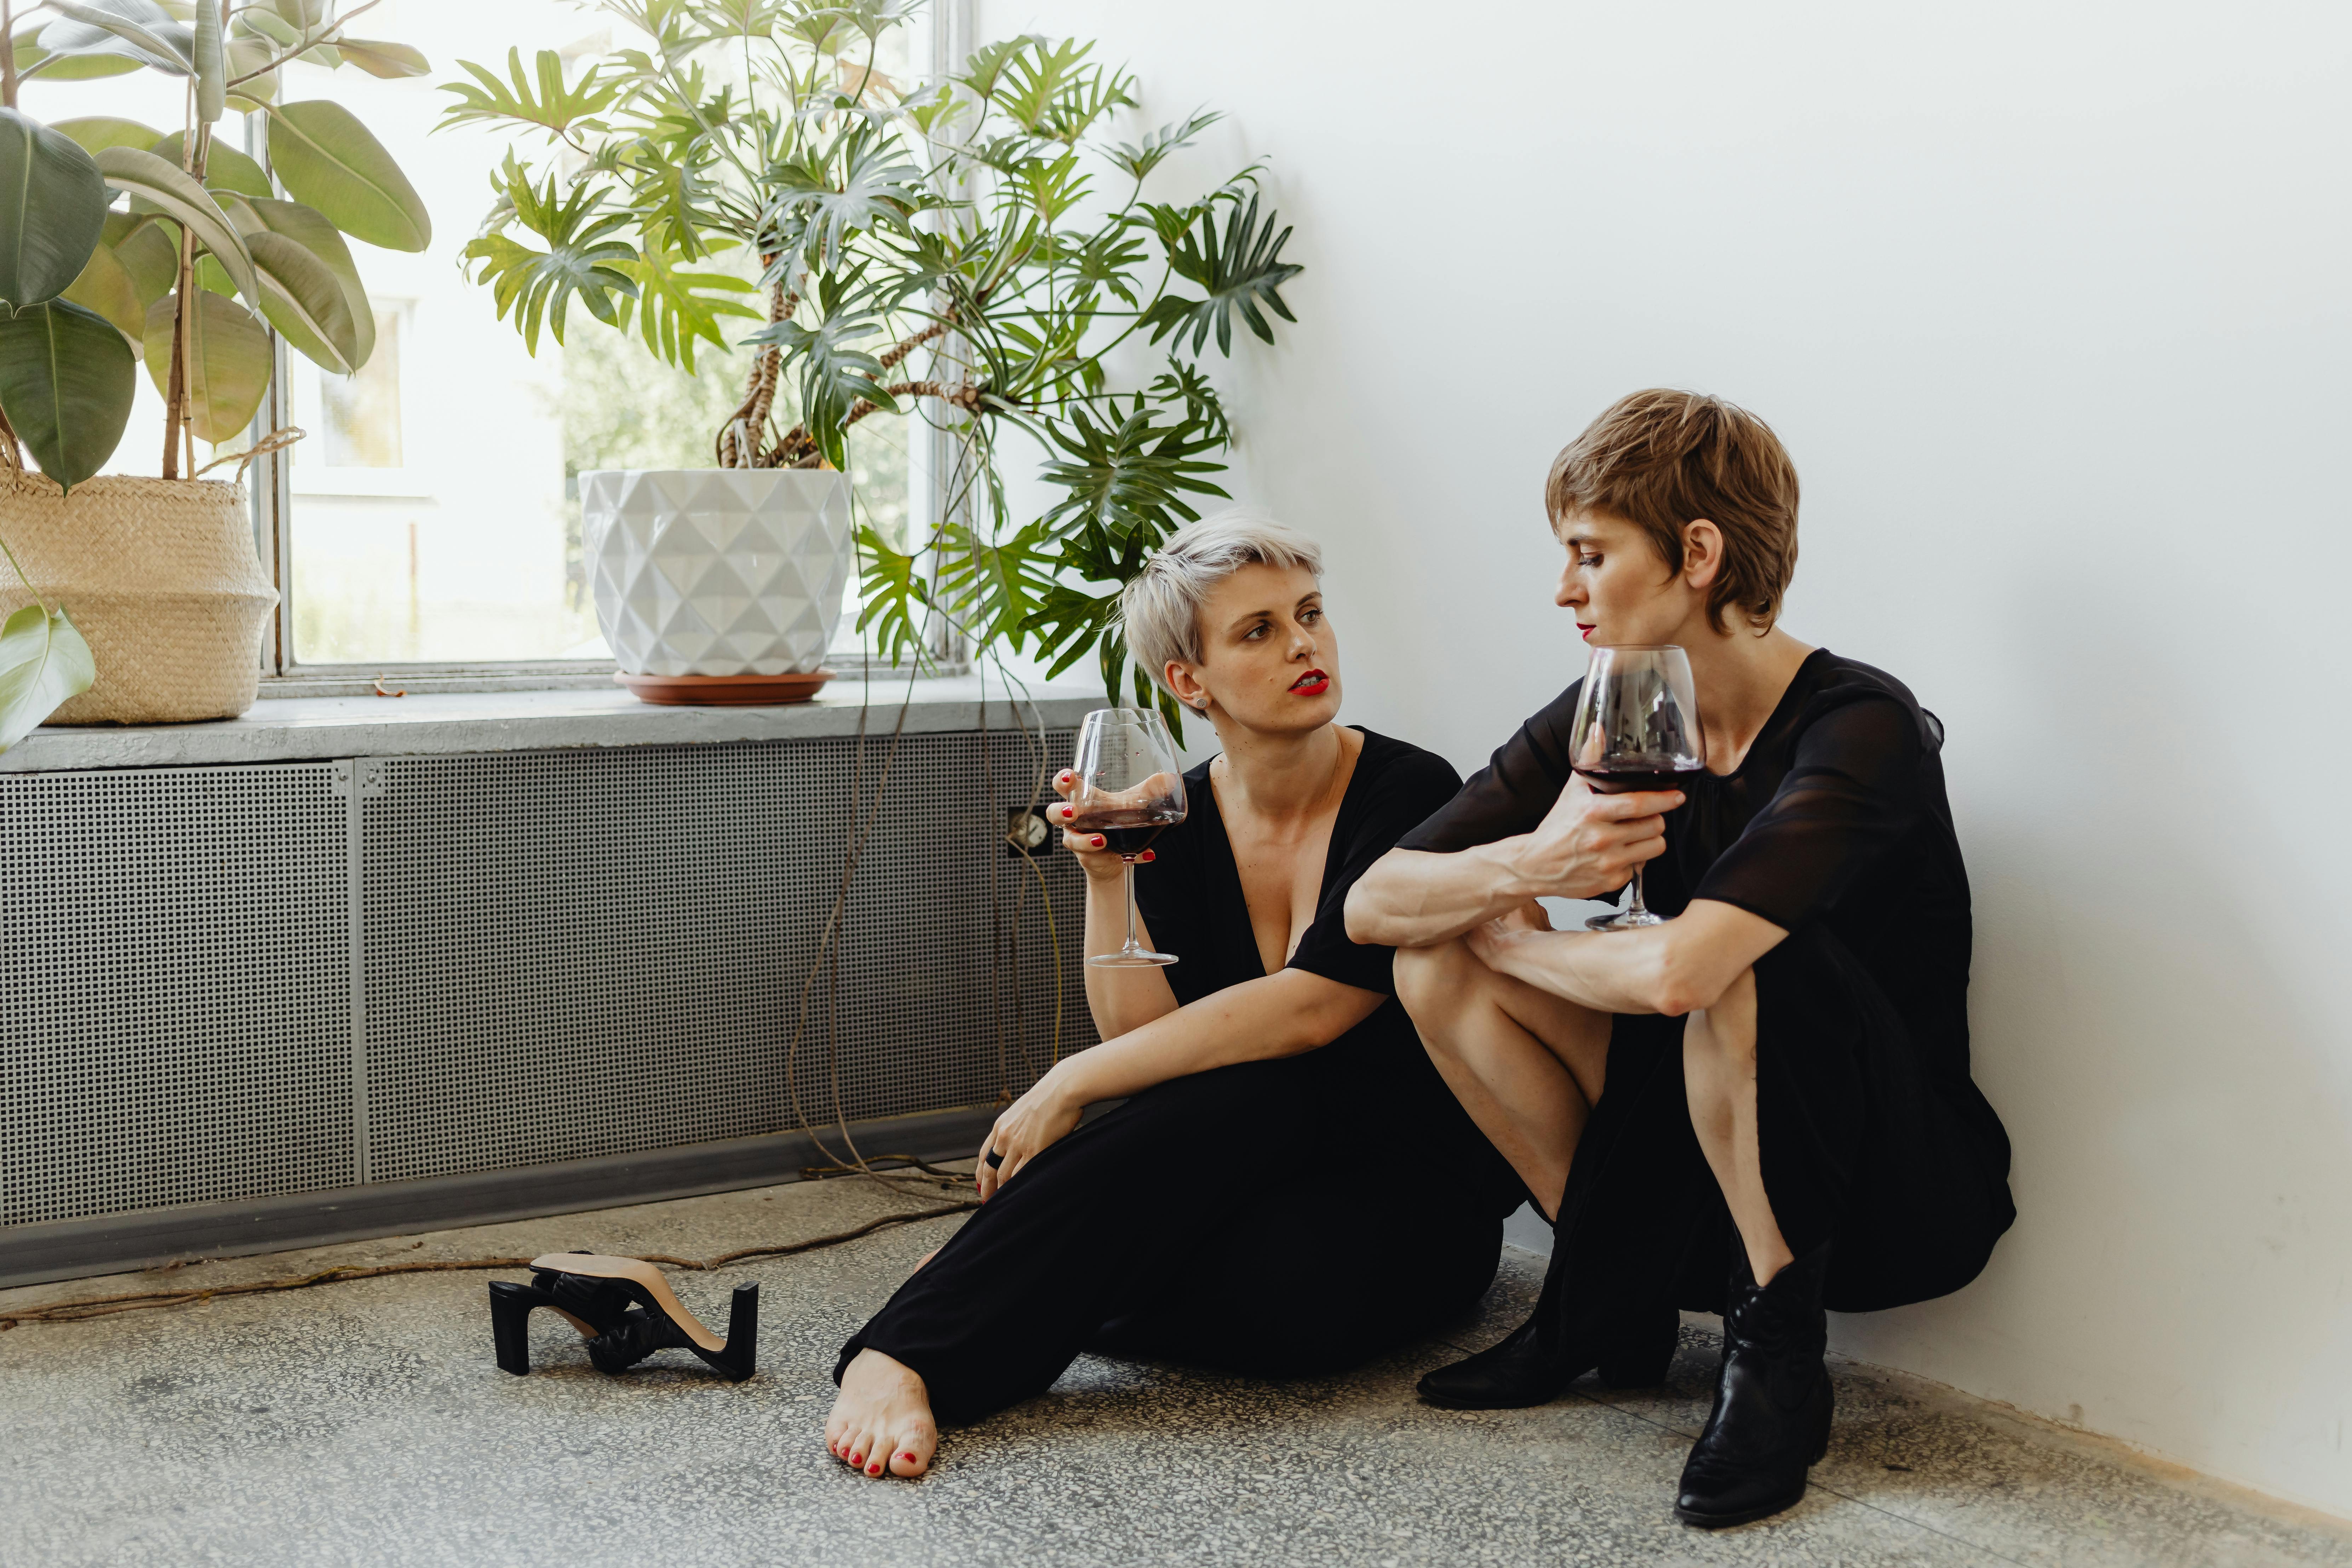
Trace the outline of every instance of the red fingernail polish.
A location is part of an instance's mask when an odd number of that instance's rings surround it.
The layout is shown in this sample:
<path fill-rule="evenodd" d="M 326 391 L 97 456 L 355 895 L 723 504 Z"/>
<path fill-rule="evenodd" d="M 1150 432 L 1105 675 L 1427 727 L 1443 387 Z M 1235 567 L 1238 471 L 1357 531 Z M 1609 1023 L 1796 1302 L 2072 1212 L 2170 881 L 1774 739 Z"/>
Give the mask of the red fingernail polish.
<path fill-rule="evenodd" d="M 1147 850 L 1139 857 L 1139 862 L 1149 863 L 1156 859 L 1156 850 Z"/>
<path fill-rule="evenodd" d="M 1091 841 L 1094 847 L 1097 848 L 1105 847 L 1107 843 L 1105 837 L 1097 835 L 1093 837 Z"/>

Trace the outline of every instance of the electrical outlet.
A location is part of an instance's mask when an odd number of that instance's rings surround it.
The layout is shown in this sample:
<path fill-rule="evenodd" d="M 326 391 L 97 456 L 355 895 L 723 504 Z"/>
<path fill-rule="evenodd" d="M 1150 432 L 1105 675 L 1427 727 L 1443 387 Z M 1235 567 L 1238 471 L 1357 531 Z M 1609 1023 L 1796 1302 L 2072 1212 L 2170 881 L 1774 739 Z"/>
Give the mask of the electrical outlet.
<path fill-rule="evenodd" d="M 1007 808 L 1004 854 L 1009 857 L 1034 858 L 1051 854 L 1056 836 L 1044 816 L 1045 805 L 1033 806 Z"/>

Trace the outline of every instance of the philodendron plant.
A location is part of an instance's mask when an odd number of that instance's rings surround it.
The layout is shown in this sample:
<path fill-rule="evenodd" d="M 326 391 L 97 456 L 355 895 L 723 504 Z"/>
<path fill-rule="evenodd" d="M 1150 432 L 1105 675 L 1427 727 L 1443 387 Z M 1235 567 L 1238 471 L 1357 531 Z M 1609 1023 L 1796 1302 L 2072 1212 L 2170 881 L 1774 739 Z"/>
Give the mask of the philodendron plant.
<path fill-rule="evenodd" d="M 24 448 L 68 493 L 110 460 L 129 419 L 141 361 L 166 404 L 161 476 L 195 478 L 194 438 L 225 444 L 249 426 L 274 374 L 268 327 L 326 371 L 350 374 L 374 349 L 375 317 L 344 236 L 395 250 L 422 251 L 430 240 L 430 219 L 412 186 L 379 142 L 350 110 L 331 100 L 283 101 L 281 79 L 288 65 L 352 66 L 377 77 L 419 76 L 430 68 L 412 47 L 351 36 L 345 26 L 382 0 L 335 12 L 332 0 L 0 0 L 0 465 L 21 469 Z M 36 603 L 9 618 L 0 635 L 0 750 L 90 681 L 89 652 L 62 609 Z M 147 68 L 186 80 L 184 123 L 170 132 L 105 114 L 41 124 L 17 108 L 24 82 L 101 79 Z M 230 110 L 266 116 L 268 169 L 215 134 Z"/>
<path fill-rule="evenodd" d="M 571 301 L 689 372 L 698 344 L 726 348 L 730 318 L 756 323 L 738 342 L 757 349 L 740 405 L 712 438 L 720 467 L 844 466 L 848 429 L 872 415 L 916 413 L 953 437 L 950 506 L 929 537 L 898 542 L 861 527 L 866 626 L 889 655 L 925 657 L 924 621 L 938 616 L 984 648 L 1035 641 L 1056 674 L 1092 651 L 1115 702 L 1130 679 L 1138 701 L 1154 701 L 1145 672 L 1129 669 L 1117 592 L 1213 483 L 1231 429 L 1200 359 L 1210 338 L 1230 354 L 1234 315 L 1270 343 L 1269 314 L 1291 320 L 1278 289 L 1301 268 L 1280 258 L 1289 231 L 1260 209 L 1255 164 L 1187 201 L 1144 200 L 1149 177 L 1217 117 L 1199 112 L 1126 145 L 1108 139 L 1109 116 L 1136 103 L 1132 77 L 1090 61 L 1090 44 L 1022 37 L 981 47 L 949 81 L 894 82 L 877 70 L 882 42 L 913 8 L 898 0 L 604 0 L 631 36 L 574 76 L 548 50 L 529 75 L 513 52 L 505 76 L 469 61 L 446 118 L 540 132 L 560 148 L 544 171 L 509 154 L 494 182 L 499 200 L 467 254 L 534 351 L 543 324 L 561 343 Z M 1015 518 L 997 465 L 1001 429 L 1024 431 L 1047 456 L 1039 477 L 1059 495 L 1036 516 Z M 1108 356 L 1141 333 L 1161 355 Z M 1150 359 L 1124 386 L 1114 373 Z"/>

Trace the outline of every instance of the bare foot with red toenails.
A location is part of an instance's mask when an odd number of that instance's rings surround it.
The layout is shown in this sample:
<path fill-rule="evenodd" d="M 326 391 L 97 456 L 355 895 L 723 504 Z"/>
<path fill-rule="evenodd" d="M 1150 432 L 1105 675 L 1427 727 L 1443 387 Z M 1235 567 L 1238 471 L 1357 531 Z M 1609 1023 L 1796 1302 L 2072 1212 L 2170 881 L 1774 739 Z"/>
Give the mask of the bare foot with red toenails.
<path fill-rule="evenodd" d="M 827 1447 L 838 1458 L 864 1474 L 879 1479 L 885 1473 L 911 1479 L 927 1472 L 937 1447 L 937 1431 L 922 1378 L 902 1363 L 874 1350 L 864 1350 L 845 1369 L 837 1398 L 826 1423 Z"/>

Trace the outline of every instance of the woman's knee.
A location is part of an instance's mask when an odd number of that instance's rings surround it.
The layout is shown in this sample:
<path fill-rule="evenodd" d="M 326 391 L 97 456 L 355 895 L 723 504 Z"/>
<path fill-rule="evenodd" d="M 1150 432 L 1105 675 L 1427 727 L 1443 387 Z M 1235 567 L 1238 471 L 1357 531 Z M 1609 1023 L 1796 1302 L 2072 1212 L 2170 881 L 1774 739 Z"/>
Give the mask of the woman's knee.
<path fill-rule="evenodd" d="M 1426 1022 L 1459 1006 L 1470 995 L 1479 975 L 1491 974 L 1459 937 L 1426 947 L 1397 949 L 1393 960 L 1393 982 L 1400 1003 L 1417 1022 Z"/>

